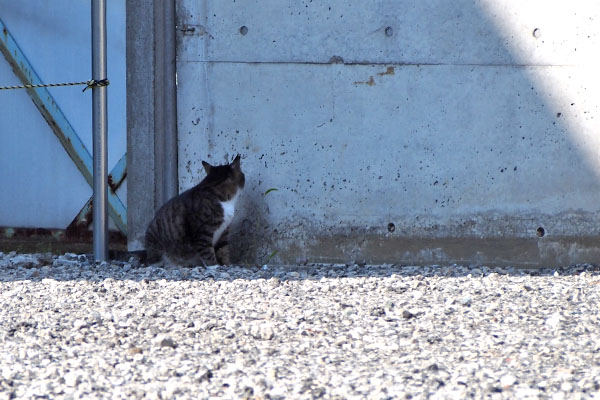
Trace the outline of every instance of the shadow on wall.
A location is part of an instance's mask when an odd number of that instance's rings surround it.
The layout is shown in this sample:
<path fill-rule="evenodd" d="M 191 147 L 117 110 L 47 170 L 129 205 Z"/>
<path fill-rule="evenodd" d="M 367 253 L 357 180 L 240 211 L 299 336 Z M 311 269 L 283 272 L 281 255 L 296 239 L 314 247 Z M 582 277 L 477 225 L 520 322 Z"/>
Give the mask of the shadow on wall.
<path fill-rule="evenodd" d="M 600 256 L 600 201 L 600 170 L 598 126 L 598 80 L 593 69 L 599 62 L 591 50 L 599 39 L 599 28 L 592 21 L 600 14 L 598 5 L 586 3 L 584 11 L 579 4 L 508 1 L 375 1 L 359 5 L 341 0 L 326 4 L 269 3 L 259 7 L 249 4 L 208 2 L 202 18 L 211 37 L 181 39 L 180 80 L 197 81 L 181 87 L 181 166 L 200 162 L 191 156 L 197 151 L 218 158 L 222 152 L 243 152 L 246 175 L 254 180 L 247 188 L 239 228 L 244 260 L 255 263 L 277 250 L 274 262 L 317 261 L 416 262 L 467 262 L 534 265 L 592 261 Z M 188 86 L 199 92 L 212 104 L 203 111 L 190 111 L 199 96 L 185 95 Z M 191 52 L 193 40 L 202 40 L 201 52 Z M 260 197 L 270 186 L 280 189 L 272 196 Z M 228 15 L 227 21 L 212 16 Z M 248 28 L 241 36 L 239 26 Z"/>
<path fill-rule="evenodd" d="M 269 239 L 271 233 L 271 229 L 265 215 L 269 212 L 268 206 L 264 200 L 264 193 L 262 194 L 253 191 L 244 195 L 244 213 L 241 217 L 239 212 L 233 224 L 232 228 L 234 240 L 231 241 L 230 246 L 233 257 L 232 261 L 238 263 L 244 261 L 248 255 L 252 255 L 254 262 L 260 264 L 268 262 L 274 255 L 273 244 Z M 252 181 L 250 178 L 247 183 Z"/>

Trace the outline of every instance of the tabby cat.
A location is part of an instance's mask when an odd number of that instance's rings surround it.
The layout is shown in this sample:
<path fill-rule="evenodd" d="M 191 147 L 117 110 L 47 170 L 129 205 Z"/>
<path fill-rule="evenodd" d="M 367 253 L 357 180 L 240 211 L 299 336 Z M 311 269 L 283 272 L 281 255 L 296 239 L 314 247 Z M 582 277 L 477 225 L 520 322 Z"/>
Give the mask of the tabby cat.
<path fill-rule="evenodd" d="M 239 153 L 231 164 L 213 166 L 203 160 L 202 164 L 207 175 L 199 184 L 171 199 L 160 208 L 146 230 L 145 243 L 148 264 L 162 261 L 166 263 L 187 266 L 212 265 L 218 264 L 225 265 L 230 263 L 228 247 L 228 231 L 234 215 L 236 202 L 245 184 L 245 177 L 241 170 Z"/>

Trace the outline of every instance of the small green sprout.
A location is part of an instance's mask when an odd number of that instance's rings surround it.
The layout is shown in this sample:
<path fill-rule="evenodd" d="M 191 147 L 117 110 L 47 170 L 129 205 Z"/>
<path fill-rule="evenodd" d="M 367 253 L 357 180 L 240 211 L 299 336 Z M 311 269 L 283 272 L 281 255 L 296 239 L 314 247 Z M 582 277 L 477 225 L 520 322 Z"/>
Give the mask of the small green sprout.
<path fill-rule="evenodd" d="M 264 196 L 265 196 L 274 191 L 278 191 L 278 189 L 276 188 L 271 188 L 267 190 L 266 190 L 263 195 Z"/>

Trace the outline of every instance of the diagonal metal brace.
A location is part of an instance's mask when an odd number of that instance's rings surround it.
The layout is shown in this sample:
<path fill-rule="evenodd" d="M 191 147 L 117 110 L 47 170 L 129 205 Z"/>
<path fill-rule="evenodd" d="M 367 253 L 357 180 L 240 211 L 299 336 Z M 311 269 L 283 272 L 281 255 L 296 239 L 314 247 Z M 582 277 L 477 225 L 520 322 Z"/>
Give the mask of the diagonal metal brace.
<path fill-rule="evenodd" d="M 93 199 L 91 196 L 84 206 L 66 229 L 67 236 L 78 236 L 82 232 L 88 230 L 93 220 Z M 110 192 L 115 193 L 127 176 L 126 164 L 127 154 L 125 153 L 112 170 L 108 177 L 108 186 Z"/>
<path fill-rule="evenodd" d="M 54 133 L 89 185 L 93 188 L 92 157 L 64 114 L 49 92 L 44 86 L 36 88 L 28 88 L 27 91 L 36 106 Z M 0 18 L 0 50 L 12 68 L 15 74 L 24 85 L 37 85 L 43 83 Z M 109 214 L 117 226 L 123 233 L 127 235 L 126 214 L 126 208 L 114 192 L 109 191 L 108 196 Z"/>

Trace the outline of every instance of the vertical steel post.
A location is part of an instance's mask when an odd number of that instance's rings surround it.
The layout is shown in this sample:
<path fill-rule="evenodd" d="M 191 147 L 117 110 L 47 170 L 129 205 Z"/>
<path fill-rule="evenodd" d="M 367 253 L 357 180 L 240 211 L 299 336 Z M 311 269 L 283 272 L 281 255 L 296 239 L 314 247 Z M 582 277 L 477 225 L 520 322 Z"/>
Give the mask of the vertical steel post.
<path fill-rule="evenodd" d="M 178 194 L 177 151 L 176 63 L 176 17 L 175 0 L 155 0 L 154 4 L 155 18 L 154 24 L 155 30 L 154 54 L 155 60 L 155 91 L 154 96 L 155 106 L 154 110 L 155 132 L 155 160 L 156 164 L 155 175 L 156 182 L 155 205 L 157 209 L 171 198 Z"/>
<path fill-rule="evenodd" d="M 107 161 L 107 86 L 92 87 L 92 123 L 93 145 L 93 246 L 95 261 L 105 261 L 108 257 L 108 225 L 107 202 L 108 183 L 107 178 L 108 174 Z M 106 54 L 106 0 L 92 0 L 91 22 L 92 28 L 92 79 L 97 80 L 107 79 Z"/>
<path fill-rule="evenodd" d="M 166 0 L 163 2 L 164 24 L 164 79 L 164 105 L 165 109 L 164 118 L 165 135 L 164 137 L 165 153 L 164 164 L 165 172 L 165 181 L 163 185 L 163 195 L 166 201 L 178 194 L 178 165 L 177 110 L 176 64 L 176 1 Z"/>

